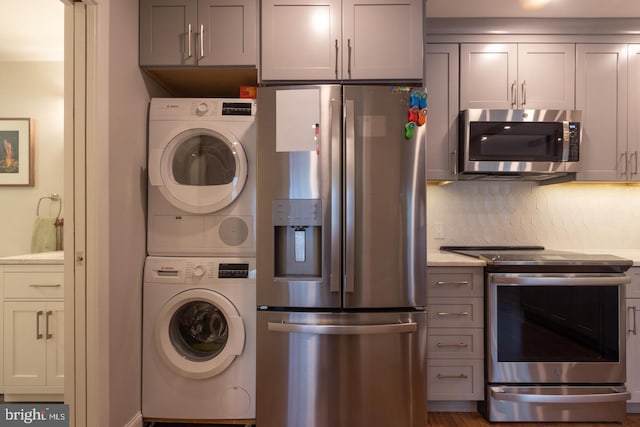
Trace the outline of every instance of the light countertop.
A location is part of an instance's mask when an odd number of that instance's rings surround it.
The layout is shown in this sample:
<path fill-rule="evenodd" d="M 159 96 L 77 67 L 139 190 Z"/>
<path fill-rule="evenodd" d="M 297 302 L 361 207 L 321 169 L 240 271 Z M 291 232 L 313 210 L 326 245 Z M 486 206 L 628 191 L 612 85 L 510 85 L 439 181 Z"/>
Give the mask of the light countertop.
<path fill-rule="evenodd" d="M 30 264 L 63 264 L 64 260 L 64 251 L 54 251 L 52 252 L 46 252 L 3 257 L 0 258 L 0 265 Z"/>

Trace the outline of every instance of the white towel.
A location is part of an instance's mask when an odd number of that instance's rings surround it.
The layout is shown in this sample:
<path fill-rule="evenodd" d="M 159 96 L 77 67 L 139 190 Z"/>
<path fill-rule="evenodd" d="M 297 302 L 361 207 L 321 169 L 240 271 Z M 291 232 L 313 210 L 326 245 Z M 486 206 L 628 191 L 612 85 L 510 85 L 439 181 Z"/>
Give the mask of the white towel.
<path fill-rule="evenodd" d="M 55 251 L 57 247 L 57 233 L 55 225 L 56 218 L 48 217 L 41 217 L 37 216 L 34 225 L 31 243 L 31 253 L 38 253 L 42 252 Z"/>

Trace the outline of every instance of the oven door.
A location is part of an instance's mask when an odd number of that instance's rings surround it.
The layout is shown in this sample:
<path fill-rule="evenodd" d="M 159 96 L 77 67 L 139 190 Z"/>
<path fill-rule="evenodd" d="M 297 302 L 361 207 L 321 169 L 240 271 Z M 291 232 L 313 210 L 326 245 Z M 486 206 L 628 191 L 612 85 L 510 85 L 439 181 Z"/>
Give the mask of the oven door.
<path fill-rule="evenodd" d="M 623 274 L 578 273 L 572 274 L 551 273 L 537 274 L 509 273 L 487 273 L 487 335 L 488 361 L 487 380 L 491 384 L 623 384 L 625 380 L 625 285 L 631 280 Z"/>

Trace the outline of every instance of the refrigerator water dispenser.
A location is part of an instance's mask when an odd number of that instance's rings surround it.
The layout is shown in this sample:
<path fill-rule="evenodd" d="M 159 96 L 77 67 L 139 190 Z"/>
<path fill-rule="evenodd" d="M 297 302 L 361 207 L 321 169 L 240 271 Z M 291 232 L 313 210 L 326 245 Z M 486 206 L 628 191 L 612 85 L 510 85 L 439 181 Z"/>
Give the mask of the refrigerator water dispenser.
<path fill-rule="evenodd" d="M 288 199 L 274 201 L 274 241 L 275 267 L 274 271 L 276 277 L 321 277 L 322 273 L 322 238 L 321 199 Z"/>

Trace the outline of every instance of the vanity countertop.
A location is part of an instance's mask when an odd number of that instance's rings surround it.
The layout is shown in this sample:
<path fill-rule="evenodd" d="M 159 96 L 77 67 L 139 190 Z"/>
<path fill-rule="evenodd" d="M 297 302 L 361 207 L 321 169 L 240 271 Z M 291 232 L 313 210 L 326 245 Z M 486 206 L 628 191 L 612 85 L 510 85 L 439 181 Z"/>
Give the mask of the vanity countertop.
<path fill-rule="evenodd" d="M 46 252 L 3 257 L 0 258 L 0 265 L 32 264 L 63 264 L 64 260 L 64 251 L 53 251 L 51 252 Z"/>

